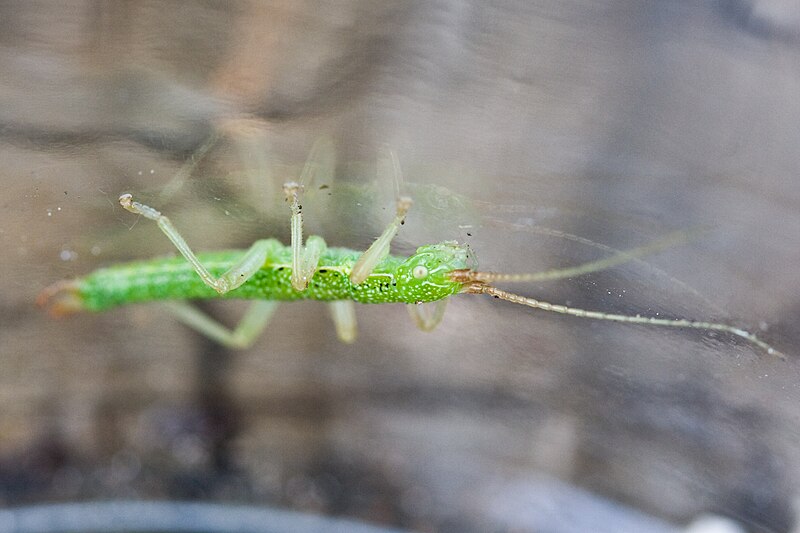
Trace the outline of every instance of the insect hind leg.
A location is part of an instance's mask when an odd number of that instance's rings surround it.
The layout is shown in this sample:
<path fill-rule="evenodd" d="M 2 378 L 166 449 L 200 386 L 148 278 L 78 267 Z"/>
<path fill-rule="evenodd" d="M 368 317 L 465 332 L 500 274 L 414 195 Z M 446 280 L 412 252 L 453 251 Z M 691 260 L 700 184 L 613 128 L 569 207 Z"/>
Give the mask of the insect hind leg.
<path fill-rule="evenodd" d="M 167 308 L 179 321 L 198 332 L 229 348 L 240 349 L 248 348 L 262 332 L 273 316 L 278 304 L 274 301 L 257 301 L 252 303 L 234 329 L 229 329 L 195 307 L 184 301 L 172 301 L 165 304 Z"/>
<path fill-rule="evenodd" d="M 224 294 L 242 285 L 256 273 L 264 264 L 269 253 L 276 245 L 276 241 L 270 239 L 256 241 L 233 266 L 219 277 L 214 276 L 201 262 L 169 219 L 154 208 L 134 201 L 131 194 L 124 194 L 120 196 L 119 201 L 123 208 L 133 213 L 138 214 L 156 222 L 161 230 L 170 240 L 184 257 L 193 267 L 204 283 L 215 290 L 220 294 Z"/>

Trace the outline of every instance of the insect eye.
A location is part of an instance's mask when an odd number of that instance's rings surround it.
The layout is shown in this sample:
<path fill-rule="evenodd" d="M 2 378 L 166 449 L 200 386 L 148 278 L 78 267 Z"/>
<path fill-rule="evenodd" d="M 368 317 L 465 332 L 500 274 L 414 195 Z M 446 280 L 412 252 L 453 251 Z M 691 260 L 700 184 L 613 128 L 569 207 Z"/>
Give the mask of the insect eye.
<path fill-rule="evenodd" d="M 421 265 L 418 265 L 413 268 L 412 273 L 413 277 L 419 279 L 425 278 L 428 274 L 428 270 L 425 266 Z"/>

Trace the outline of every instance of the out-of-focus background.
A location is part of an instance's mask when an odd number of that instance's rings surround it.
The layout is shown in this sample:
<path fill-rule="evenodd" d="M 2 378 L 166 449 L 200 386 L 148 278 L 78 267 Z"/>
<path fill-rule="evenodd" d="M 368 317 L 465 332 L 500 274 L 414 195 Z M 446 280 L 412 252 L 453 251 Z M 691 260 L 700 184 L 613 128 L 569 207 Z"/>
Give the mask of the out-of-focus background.
<path fill-rule="evenodd" d="M 2 506 L 115 499 L 221 502 L 281 508 L 424 532 L 663 531 L 705 527 L 702 516 L 726 517 L 728 531 L 800 532 L 800 385 L 800 10 L 794 0 L 417 2 L 4 2 L 0 7 L 0 498 Z M 562 281 L 508 286 L 521 294 L 600 311 L 716 320 L 756 331 L 788 356 L 784 362 L 728 335 L 626 326 L 551 315 L 478 296 L 453 297 L 441 326 L 430 334 L 417 330 L 401 306 L 358 307 L 359 339 L 354 345 L 339 344 L 325 305 L 313 302 L 283 305 L 263 336 L 249 351 L 229 352 L 178 324 L 157 304 L 53 320 L 33 305 L 41 288 L 115 262 L 174 253 L 155 225 L 120 209 L 116 198 L 127 191 L 167 213 L 196 249 L 245 247 L 258 237 L 275 236 L 288 243 L 288 215 L 279 186 L 298 175 L 315 144 L 329 170 L 303 198 L 308 230 L 333 245 L 364 249 L 392 217 L 394 185 L 383 170 L 387 153 L 395 152 L 403 170 L 403 186 L 417 201 L 393 248 L 407 254 L 420 244 L 450 239 L 470 243 L 484 269 L 517 273 L 572 266 L 655 241 L 672 231 L 708 229 L 684 243 L 614 269 Z M 230 302 L 203 308 L 232 325 L 243 306 Z"/>

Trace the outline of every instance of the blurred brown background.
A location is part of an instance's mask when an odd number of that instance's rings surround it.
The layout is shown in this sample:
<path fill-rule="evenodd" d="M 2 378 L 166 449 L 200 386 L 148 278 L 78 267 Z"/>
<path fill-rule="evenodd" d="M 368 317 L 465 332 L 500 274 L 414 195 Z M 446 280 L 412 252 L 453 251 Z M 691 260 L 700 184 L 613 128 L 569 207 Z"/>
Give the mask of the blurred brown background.
<path fill-rule="evenodd" d="M 248 503 L 342 516 L 421 531 L 614 531 L 671 530 L 708 513 L 732 517 L 744 531 L 794 531 L 800 481 L 800 337 L 796 325 L 800 319 L 800 16 L 793 0 L 478 2 L 463 1 L 355 2 L 2 2 L 0 8 L 0 500 L 4 506 L 97 498 L 192 499 Z M 53 321 L 32 304 L 38 291 L 55 280 L 77 276 L 112 262 L 173 252 L 154 225 L 124 212 L 115 199 L 129 191 L 168 214 L 196 248 L 245 247 L 261 236 L 288 238 L 288 210 L 280 198 L 280 183 L 297 176 L 312 145 L 322 137 L 336 147 L 336 174 L 327 193 L 306 198 L 308 229 L 335 245 L 364 249 L 392 216 L 392 184 L 380 180 L 376 159 L 386 146 L 396 151 L 416 204 L 395 245 L 400 254 L 445 238 L 469 242 L 486 270 L 523 271 L 569 266 L 607 255 L 597 247 L 556 236 L 545 227 L 623 250 L 648 243 L 671 231 L 713 228 L 697 239 L 619 268 L 562 282 L 513 287 L 521 293 L 592 309 L 720 320 L 758 331 L 789 356 L 784 363 L 728 336 L 621 326 L 549 315 L 474 296 L 454 297 L 442 325 L 432 333 L 417 332 L 402 306 L 359 307 L 360 340 L 352 346 L 338 344 L 325 307 L 314 302 L 284 305 L 255 348 L 229 353 L 177 324 L 159 306 L 141 306 Z M 216 316 L 231 324 L 241 305 L 207 305 Z"/>

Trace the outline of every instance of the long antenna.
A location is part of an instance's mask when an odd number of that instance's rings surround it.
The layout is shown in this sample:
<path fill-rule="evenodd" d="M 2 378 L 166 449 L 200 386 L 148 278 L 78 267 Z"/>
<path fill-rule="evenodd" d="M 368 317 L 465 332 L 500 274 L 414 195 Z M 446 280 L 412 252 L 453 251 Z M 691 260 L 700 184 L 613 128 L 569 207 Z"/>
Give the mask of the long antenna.
<path fill-rule="evenodd" d="M 669 319 L 643 316 L 639 315 L 623 315 L 580 309 L 558 304 L 554 304 L 511 293 L 486 284 L 481 282 L 477 282 L 466 286 L 464 292 L 476 294 L 486 294 L 499 299 L 545 311 L 578 317 L 634 324 L 669 327 L 719 331 L 735 335 L 740 337 L 764 350 L 767 354 L 776 356 L 785 360 L 786 356 L 767 343 L 761 340 L 754 334 L 742 329 L 725 324 L 683 319 Z"/>
<path fill-rule="evenodd" d="M 617 252 L 606 258 L 589 262 L 573 267 L 550 270 L 532 273 L 512 274 L 491 272 L 474 272 L 472 277 L 475 281 L 490 282 L 530 282 L 571 278 L 607 269 L 686 242 L 697 235 L 709 231 L 705 227 L 691 231 L 678 231 L 671 233 L 656 241 L 644 246 Z"/>

